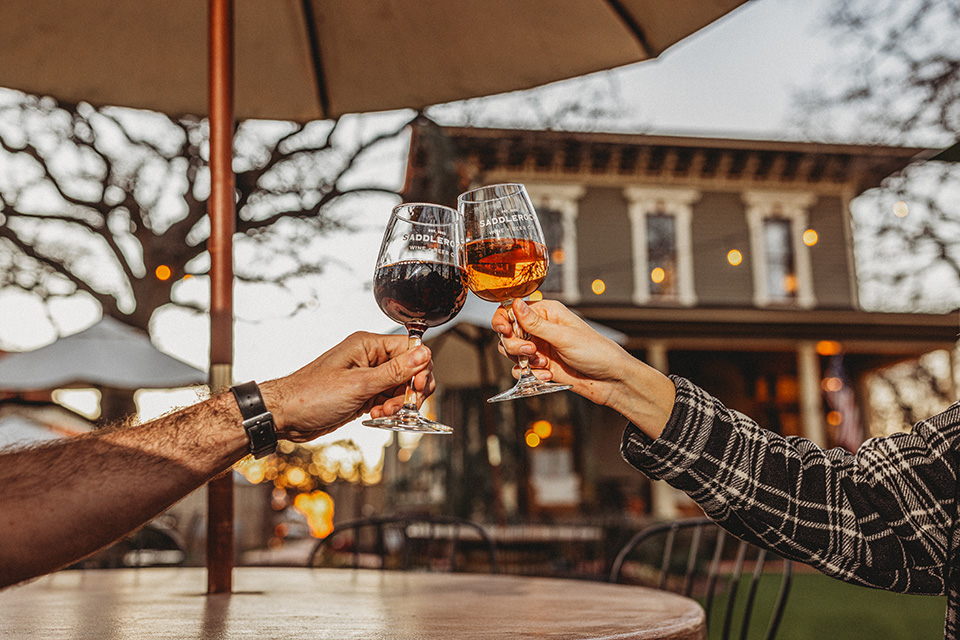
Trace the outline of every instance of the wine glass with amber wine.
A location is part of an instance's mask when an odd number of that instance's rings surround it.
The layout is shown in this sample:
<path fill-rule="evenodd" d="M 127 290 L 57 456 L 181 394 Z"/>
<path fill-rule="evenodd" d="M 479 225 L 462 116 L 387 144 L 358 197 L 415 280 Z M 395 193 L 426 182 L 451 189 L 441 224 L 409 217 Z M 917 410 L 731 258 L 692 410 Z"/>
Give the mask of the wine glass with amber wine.
<path fill-rule="evenodd" d="M 408 333 L 410 350 L 419 346 L 426 329 L 445 323 L 459 312 L 466 299 L 466 276 L 462 262 L 462 221 L 457 210 L 433 204 L 411 203 L 395 206 L 383 237 L 374 277 L 374 296 L 381 310 L 390 318 L 405 327 Z M 426 418 L 418 411 L 418 391 L 411 380 L 406 391 L 404 405 L 396 415 L 364 420 L 363 425 L 395 430 L 436 433 L 451 433 L 451 427 Z"/>
<path fill-rule="evenodd" d="M 464 229 L 464 259 L 469 289 L 482 299 L 498 303 L 505 308 L 513 323 L 513 330 L 516 335 L 524 336 L 513 314 L 511 306 L 514 299 L 526 297 L 538 289 L 546 277 L 549 265 L 547 248 L 538 218 L 524 186 L 520 184 L 496 184 L 475 189 L 461 194 L 458 199 L 458 208 L 463 217 Z M 572 386 L 542 381 L 531 373 L 527 357 L 521 356 L 518 361 L 521 371 L 521 376 L 514 387 L 488 399 L 489 403 L 567 390 Z"/>

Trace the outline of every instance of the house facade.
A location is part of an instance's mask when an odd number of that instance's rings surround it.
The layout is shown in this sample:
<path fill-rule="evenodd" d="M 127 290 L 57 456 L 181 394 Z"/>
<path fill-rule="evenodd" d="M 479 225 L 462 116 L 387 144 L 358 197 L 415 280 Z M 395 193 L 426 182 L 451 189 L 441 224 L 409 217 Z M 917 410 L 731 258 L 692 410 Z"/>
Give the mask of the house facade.
<path fill-rule="evenodd" d="M 955 314 L 874 313 L 860 309 L 850 210 L 850 201 L 908 164 L 922 149 L 711 138 L 438 127 L 429 123 L 413 132 L 406 199 L 454 203 L 457 191 L 484 184 L 515 181 L 525 184 L 537 209 L 551 254 L 550 275 L 541 290 L 544 296 L 562 300 L 586 318 L 623 333 L 625 348 L 661 371 L 688 377 L 724 402 L 780 434 L 805 436 L 824 446 L 855 446 L 870 432 L 863 381 L 870 372 L 941 349 L 953 352 L 958 327 Z M 618 445 L 623 420 L 560 393 L 489 418 L 478 436 L 454 446 L 479 449 L 481 442 L 513 443 L 518 477 L 500 469 L 499 508 L 530 513 L 579 513 L 623 509 L 645 516 L 672 516 L 685 504 L 669 491 L 648 483 L 619 460 Z M 476 378 L 460 373 L 471 366 L 454 366 L 446 381 L 442 355 L 438 355 L 438 376 L 448 420 L 480 421 Z M 539 420 L 549 422 L 554 432 L 531 448 L 525 437 Z M 496 353 L 483 366 L 489 380 L 508 382 L 509 370 L 496 362 Z M 449 346 L 462 364 L 470 348 Z M 469 330 L 479 340 L 493 332 L 478 326 Z M 493 353 L 495 338 L 486 346 Z"/>

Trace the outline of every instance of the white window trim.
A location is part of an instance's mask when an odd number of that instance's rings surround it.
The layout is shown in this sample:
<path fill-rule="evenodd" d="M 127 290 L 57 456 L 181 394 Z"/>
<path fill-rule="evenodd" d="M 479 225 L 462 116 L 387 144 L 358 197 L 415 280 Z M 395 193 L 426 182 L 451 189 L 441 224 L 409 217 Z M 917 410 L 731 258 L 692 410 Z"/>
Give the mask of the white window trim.
<path fill-rule="evenodd" d="M 648 304 L 652 298 L 649 287 L 649 261 L 646 228 L 646 216 L 660 213 L 672 214 L 676 221 L 678 272 L 678 286 L 675 300 L 683 305 L 694 306 L 697 301 L 694 285 L 694 273 L 692 243 L 692 205 L 701 199 L 701 192 L 695 189 L 628 187 L 623 192 L 629 204 L 629 216 L 631 221 L 634 271 L 634 283 L 633 302 L 638 305 Z M 669 300 L 672 298 L 657 296 L 658 300 Z"/>
<path fill-rule="evenodd" d="M 586 192 L 585 186 L 573 184 L 527 184 L 525 186 L 535 208 L 542 208 L 560 212 L 563 232 L 562 249 L 564 256 L 562 267 L 562 288 L 561 299 L 568 304 L 576 304 L 580 302 L 577 242 L 577 220 L 579 212 L 579 201 Z"/>
<path fill-rule="evenodd" d="M 759 307 L 768 306 L 777 302 L 771 299 L 767 290 L 767 279 L 766 250 L 763 232 L 763 223 L 765 219 L 775 217 L 788 219 L 791 224 L 791 232 L 797 272 L 797 293 L 796 304 L 802 308 L 813 308 L 816 304 L 813 282 L 811 257 L 809 248 L 802 241 L 803 232 L 808 228 L 809 210 L 817 200 L 817 196 L 811 193 L 743 191 L 742 197 L 747 206 L 746 212 L 753 258 L 752 265 L 754 284 L 754 304 Z"/>

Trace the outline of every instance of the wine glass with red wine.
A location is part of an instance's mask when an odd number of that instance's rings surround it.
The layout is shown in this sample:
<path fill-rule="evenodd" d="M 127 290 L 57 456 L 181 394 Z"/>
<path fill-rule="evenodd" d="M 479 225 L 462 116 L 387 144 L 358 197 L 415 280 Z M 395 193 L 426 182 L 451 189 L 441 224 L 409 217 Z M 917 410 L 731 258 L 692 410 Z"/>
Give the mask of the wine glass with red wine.
<path fill-rule="evenodd" d="M 515 335 L 524 335 L 512 313 L 511 305 L 514 299 L 528 296 L 537 290 L 547 276 L 548 268 L 548 252 L 538 218 L 524 186 L 520 184 L 496 184 L 475 189 L 461 194 L 458 199 L 458 208 L 464 219 L 465 265 L 469 289 L 482 299 L 498 303 L 506 309 L 512 321 Z M 488 399 L 489 403 L 567 390 L 572 386 L 542 381 L 532 374 L 526 357 L 521 356 L 518 361 L 521 368 L 521 376 L 514 387 Z"/>
<path fill-rule="evenodd" d="M 388 317 L 404 326 L 408 332 L 410 349 L 420 346 L 425 329 L 448 322 L 461 310 L 466 298 L 466 275 L 462 262 L 462 220 L 457 210 L 433 204 L 409 203 L 394 207 L 382 241 L 374 277 L 374 294 L 379 307 Z M 362 421 L 364 425 L 402 431 L 450 433 L 452 428 L 424 417 L 418 410 L 418 394 L 412 379 L 408 386 L 403 407 L 396 415 Z"/>

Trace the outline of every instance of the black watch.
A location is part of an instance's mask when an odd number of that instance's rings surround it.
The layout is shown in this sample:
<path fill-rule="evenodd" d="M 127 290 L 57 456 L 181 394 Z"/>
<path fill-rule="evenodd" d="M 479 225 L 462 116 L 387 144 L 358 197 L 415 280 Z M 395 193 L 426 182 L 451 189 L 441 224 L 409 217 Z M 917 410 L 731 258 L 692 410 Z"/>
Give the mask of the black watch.
<path fill-rule="evenodd" d="M 243 426 L 248 435 L 250 452 L 257 460 L 276 451 L 278 439 L 272 414 L 266 408 L 256 382 L 252 381 L 231 387 L 239 407 L 243 420 Z"/>

